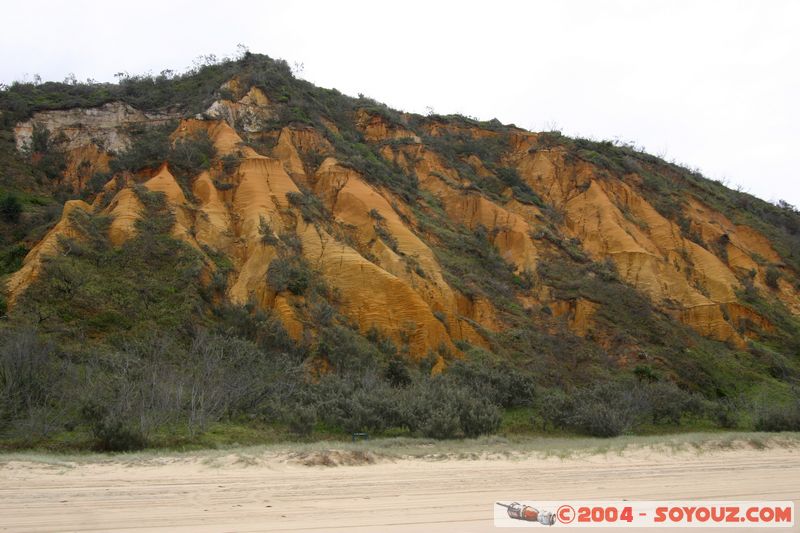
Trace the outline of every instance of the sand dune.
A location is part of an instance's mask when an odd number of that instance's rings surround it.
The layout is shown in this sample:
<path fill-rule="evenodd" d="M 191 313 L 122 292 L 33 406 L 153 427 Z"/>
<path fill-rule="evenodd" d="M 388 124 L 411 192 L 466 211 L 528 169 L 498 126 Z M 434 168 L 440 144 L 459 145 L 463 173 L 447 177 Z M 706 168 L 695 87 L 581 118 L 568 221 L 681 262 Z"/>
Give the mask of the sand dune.
<path fill-rule="evenodd" d="M 744 443 L 713 451 L 676 451 L 664 448 L 641 447 L 602 454 L 578 453 L 564 459 L 527 453 L 498 459 L 413 458 L 399 459 L 361 451 L 283 453 L 269 450 L 255 453 L 223 452 L 158 457 L 62 460 L 37 460 L 0 456 L 0 531 L 260 531 L 492 531 L 492 503 L 496 500 L 627 499 L 795 500 L 800 501 L 800 449 L 796 445 L 760 447 Z"/>

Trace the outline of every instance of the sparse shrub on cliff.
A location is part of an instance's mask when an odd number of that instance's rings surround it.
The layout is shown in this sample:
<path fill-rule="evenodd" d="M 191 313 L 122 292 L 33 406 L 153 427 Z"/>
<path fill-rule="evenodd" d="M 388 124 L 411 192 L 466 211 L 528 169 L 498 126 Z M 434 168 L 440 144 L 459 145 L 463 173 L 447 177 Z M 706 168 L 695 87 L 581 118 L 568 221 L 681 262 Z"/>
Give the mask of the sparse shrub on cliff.
<path fill-rule="evenodd" d="M 239 160 L 244 156 L 240 151 L 236 153 L 231 153 L 223 155 L 220 159 L 222 163 L 222 170 L 225 175 L 231 175 L 235 171 L 239 164 Z"/>
<path fill-rule="evenodd" d="M 492 242 L 490 232 L 480 224 L 471 231 L 463 226 L 456 227 L 442 219 L 441 214 L 417 212 L 417 216 L 421 221 L 425 230 L 435 234 L 437 244 L 433 249 L 440 263 L 444 268 L 445 277 L 450 285 L 457 288 L 467 295 L 485 295 L 491 298 L 497 306 L 513 305 L 511 299 L 517 286 L 513 266 L 502 257 Z"/>
<path fill-rule="evenodd" d="M 327 156 L 326 154 L 318 150 L 313 149 L 309 150 L 306 150 L 299 152 L 306 171 L 309 175 L 313 174 L 320 166 Z"/>
<path fill-rule="evenodd" d="M 120 153 L 115 154 L 109 163 L 112 172 L 117 173 L 125 171 L 135 172 L 147 168 L 155 169 L 168 159 L 170 148 L 170 141 L 169 137 L 176 126 L 175 122 L 163 125 L 144 128 L 133 128 L 130 133 L 131 141 L 127 149 Z"/>
<path fill-rule="evenodd" d="M 290 204 L 300 210 L 303 220 L 307 222 L 314 222 L 329 221 L 332 217 L 320 199 L 312 191 L 304 191 L 300 192 L 289 192 L 285 194 Z"/>
<path fill-rule="evenodd" d="M 12 245 L 0 248 L 0 276 L 2 276 L 17 271 L 22 265 L 23 260 L 28 251 L 23 244 L 12 244 Z"/>
<path fill-rule="evenodd" d="M 277 245 L 279 241 L 272 228 L 268 221 L 261 215 L 259 218 L 259 233 L 261 237 L 261 242 L 265 245 Z"/>
<path fill-rule="evenodd" d="M 54 137 L 45 126 L 38 124 L 34 124 L 32 133 L 31 144 L 26 149 L 35 168 L 39 169 L 50 181 L 60 181 L 67 166 L 67 161 L 66 156 L 62 147 L 66 139 L 62 133 Z"/>
<path fill-rule="evenodd" d="M 387 161 L 377 153 L 375 149 L 355 139 L 349 140 L 342 136 L 336 136 L 331 139 L 337 153 L 337 157 L 344 166 L 351 168 L 363 176 L 365 180 L 375 184 L 386 186 L 401 196 L 407 202 L 414 203 L 419 195 L 418 179 L 415 174 L 405 172 L 396 165 Z"/>
<path fill-rule="evenodd" d="M 779 287 L 778 282 L 781 277 L 781 272 L 775 266 L 771 265 L 766 269 L 764 278 L 767 286 L 773 289 L 778 289 Z"/>
<path fill-rule="evenodd" d="M 109 335 L 122 332 L 129 334 L 159 328 L 169 331 L 186 323 L 201 299 L 198 281 L 201 265 L 199 254 L 170 235 L 173 218 L 161 194 L 137 189 L 145 208 L 143 215 L 137 223 L 137 234 L 118 248 L 114 247 L 108 237 L 109 218 L 74 210 L 70 219 L 82 238 L 62 240 L 60 244 L 65 253 L 52 256 L 44 264 L 43 273 L 28 289 L 19 300 L 16 310 L 18 318 L 33 321 L 41 326 L 59 330 L 77 328 L 89 335 Z"/>
<path fill-rule="evenodd" d="M 216 150 L 207 133 L 202 130 L 188 136 L 177 139 L 174 143 L 169 138 L 177 125 L 171 122 L 163 125 L 133 129 L 130 134 L 132 141 L 126 150 L 115 155 L 108 164 L 114 173 L 124 171 L 137 172 L 143 169 L 155 169 L 165 162 L 184 190 L 189 195 L 188 181 L 204 170 L 208 169 L 212 160 L 216 157 Z"/>
<path fill-rule="evenodd" d="M 168 154 L 168 161 L 171 171 L 179 178 L 186 179 L 194 177 L 204 170 L 209 169 L 212 161 L 216 156 L 216 149 L 206 130 L 199 130 L 191 135 L 179 138 L 173 143 Z"/>
<path fill-rule="evenodd" d="M 395 237 L 391 233 L 385 225 L 381 223 L 377 223 L 373 226 L 376 234 L 390 249 L 396 253 L 400 253 L 399 245 Z"/>
<path fill-rule="evenodd" d="M 287 290 L 293 294 L 298 295 L 303 295 L 311 282 L 312 273 L 309 263 L 303 257 L 279 257 L 272 260 L 268 268 L 267 280 L 271 288 L 277 292 L 282 292 Z"/>
<path fill-rule="evenodd" d="M 510 187 L 513 195 L 516 199 L 524 203 L 532 204 L 540 207 L 544 207 L 544 203 L 541 199 L 520 176 L 516 169 L 509 167 L 498 167 L 495 171 L 498 177 L 506 186 Z"/>

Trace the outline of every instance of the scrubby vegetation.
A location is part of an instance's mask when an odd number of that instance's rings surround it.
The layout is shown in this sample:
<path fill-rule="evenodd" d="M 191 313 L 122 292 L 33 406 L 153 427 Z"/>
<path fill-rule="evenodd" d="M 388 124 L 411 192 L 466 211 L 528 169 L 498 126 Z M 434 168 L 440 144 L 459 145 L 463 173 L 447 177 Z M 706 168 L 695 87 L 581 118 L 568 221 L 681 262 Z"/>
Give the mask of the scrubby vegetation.
<path fill-rule="evenodd" d="M 162 195 L 148 192 L 143 188 L 137 190 L 147 214 L 137 222 L 138 234 L 119 248 L 113 248 L 107 236 L 108 219 L 78 210 L 71 212 L 72 221 L 85 238 L 61 241 L 64 253 L 50 257 L 44 266 L 44 275 L 23 294 L 16 312 L 20 319 L 34 324 L 46 331 L 61 332 L 73 338 L 77 335 L 92 337 L 115 334 L 136 336 L 150 331 L 167 330 L 187 326 L 192 311 L 199 305 L 200 292 L 197 280 L 201 265 L 196 251 L 168 236 L 173 221 Z"/>
<path fill-rule="evenodd" d="M 202 130 L 171 141 L 170 136 L 177 125 L 171 122 L 160 126 L 142 127 L 133 128 L 129 131 L 132 141 L 126 150 L 114 156 L 109 163 L 113 173 L 136 172 L 146 169 L 154 170 L 166 162 L 187 196 L 191 197 L 189 181 L 203 170 L 207 170 L 216 156 L 216 150 L 206 131 Z"/>
<path fill-rule="evenodd" d="M 409 208 L 399 216 L 434 250 L 448 284 L 470 305 L 490 300 L 503 327 L 491 332 L 470 323 L 488 341 L 485 349 L 457 340 L 458 355 L 443 346 L 426 354 L 410 354 L 408 339 L 392 342 L 374 330 L 366 334 L 338 311 L 341 298 L 303 252 L 300 238 L 290 231 L 278 233 L 267 218 L 259 219 L 259 241 L 277 254 L 266 270 L 267 296 L 282 295 L 305 329 L 301 339 L 291 340 L 277 317 L 252 302 L 240 307 L 224 300 L 233 260 L 205 245 L 201 253 L 170 235 L 175 218 L 163 196 L 133 187 L 146 212 L 136 224 L 136 235 L 117 248 L 108 239 L 109 220 L 93 211 L 73 210 L 70 221 L 80 236 L 63 240 L 9 317 L 0 296 L 0 448 L 39 446 L 57 449 L 131 450 L 148 446 L 207 444 L 228 428 L 257 427 L 276 439 L 347 438 L 352 432 L 465 439 L 491 433 L 540 432 L 608 437 L 625 433 L 720 428 L 752 428 L 763 431 L 799 430 L 800 323 L 773 295 L 800 270 L 800 214 L 789 204 L 772 205 L 729 189 L 628 146 L 542 133 L 538 149 L 563 148 L 567 162 L 589 161 L 602 179 L 632 179 L 661 214 L 676 223 L 683 235 L 727 261 L 728 240 L 705 242 L 686 216 L 686 198 L 693 196 L 735 221 L 761 230 L 773 242 L 783 262 L 765 265 L 764 274 L 743 273 L 740 299 L 772 324 L 744 349 L 705 339 L 676 320 L 668 304 L 654 303 L 620 279 L 612 262 L 593 262 L 578 240 L 559 233 L 565 216 L 542 200 L 507 159 L 515 127 L 458 116 L 416 116 L 398 112 L 365 97 L 352 98 L 296 78 L 286 63 L 246 52 L 237 60 L 210 61 L 182 75 L 120 76 L 120 83 L 16 83 L 0 91 L 0 279 L 19 269 L 27 252 L 59 218 L 63 201 L 79 197 L 92 201 L 105 185 L 121 184 L 120 175 L 148 174 L 166 161 L 191 203 L 191 179 L 208 169 L 218 190 L 231 191 L 239 155 L 219 156 L 205 131 L 174 138 L 176 123 L 130 129 L 127 149 L 112 155 L 109 173 L 95 173 L 81 192 L 63 187 L 64 139 L 38 126 L 24 154 L 16 153 L 10 127 L 40 110 L 95 106 L 118 99 L 145 111 L 169 111 L 188 117 L 205 111 L 213 100 L 237 98 L 223 83 L 236 75 L 243 88 L 259 87 L 275 106 L 260 135 L 241 131 L 247 145 L 269 155 L 283 126 L 314 128 L 333 148 L 300 153 L 309 172 L 330 155 Z M 542 252 L 537 268 L 519 272 L 497 249 L 498 231 L 455 224 L 434 194 L 420 189 L 417 176 L 384 156 L 382 150 L 419 143 L 457 173 L 463 195 L 483 195 L 503 205 L 515 201 L 540 208 L 542 223 L 531 236 Z M 295 219 L 348 239 L 322 201 L 307 185 L 286 197 Z M 543 290 L 567 306 L 587 301 L 596 311 L 586 334 L 578 337 L 548 305 L 527 305 L 519 297 Z M 361 110 L 411 132 L 416 137 L 369 143 L 354 123 Z M 406 256 L 381 215 L 373 209 L 370 222 L 377 237 L 423 280 L 431 280 L 414 257 Z M 452 323 L 444 312 L 433 314 L 447 328 Z"/>

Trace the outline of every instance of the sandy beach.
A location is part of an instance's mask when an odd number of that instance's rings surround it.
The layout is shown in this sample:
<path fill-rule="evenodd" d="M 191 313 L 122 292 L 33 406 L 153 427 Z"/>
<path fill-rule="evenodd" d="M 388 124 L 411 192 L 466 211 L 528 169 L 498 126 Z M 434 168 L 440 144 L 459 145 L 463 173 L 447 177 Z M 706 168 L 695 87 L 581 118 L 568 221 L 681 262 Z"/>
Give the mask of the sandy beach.
<path fill-rule="evenodd" d="M 795 500 L 800 502 L 800 451 L 796 439 L 781 443 L 737 441 L 721 446 L 672 447 L 640 445 L 602 450 L 580 450 L 560 456 L 542 452 L 496 453 L 472 449 L 468 454 L 390 455 L 370 452 L 368 443 L 357 449 L 315 449 L 287 452 L 268 448 L 177 454 L 107 457 L 47 458 L 19 455 L 0 456 L 0 531 L 29 532 L 83 531 L 390 531 L 438 531 L 465 532 L 493 530 L 492 507 L 495 500 L 630 499 Z"/>

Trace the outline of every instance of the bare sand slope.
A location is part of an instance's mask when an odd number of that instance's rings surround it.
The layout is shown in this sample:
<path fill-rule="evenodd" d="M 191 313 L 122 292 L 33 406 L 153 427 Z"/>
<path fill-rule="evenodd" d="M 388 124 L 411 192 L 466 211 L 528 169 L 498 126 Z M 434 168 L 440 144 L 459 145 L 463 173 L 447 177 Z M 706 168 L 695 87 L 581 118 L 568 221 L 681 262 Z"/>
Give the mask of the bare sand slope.
<path fill-rule="evenodd" d="M 800 447 L 757 449 L 744 445 L 705 453 L 645 448 L 602 454 L 577 454 L 565 459 L 529 455 L 514 459 L 379 459 L 374 464 L 330 467 L 307 464 L 369 458 L 352 452 L 285 454 L 278 453 L 198 455 L 94 461 L 33 461 L 10 459 L 0 460 L 0 531 L 236 531 L 439 531 L 464 532 L 492 530 L 492 505 L 495 500 L 620 499 L 683 499 L 782 500 L 800 500 Z"/>

